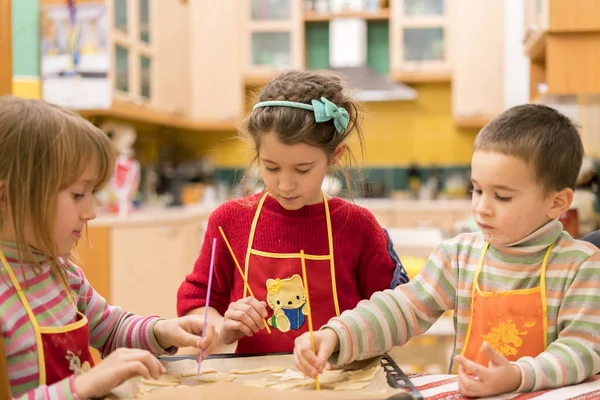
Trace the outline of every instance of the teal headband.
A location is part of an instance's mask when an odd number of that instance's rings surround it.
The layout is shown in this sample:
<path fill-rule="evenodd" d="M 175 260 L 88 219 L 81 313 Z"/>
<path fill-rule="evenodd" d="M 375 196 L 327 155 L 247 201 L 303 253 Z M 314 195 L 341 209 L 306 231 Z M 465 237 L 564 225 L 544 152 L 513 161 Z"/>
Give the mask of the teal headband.
<path fill-rule="evenodd" d="M 337 132 L 340 133 L 348 128 L 350 120 L 349 115 L 346 109 L 342 107 L 339 107 L 332 102 L 321 96 L 321 100 L 311 100 L 312 105 L 304 103 L 289 101 L 266 101 L 260 102 L 254 105 L 253 110 L 263 107 L 277 106 L 303 109 L 313 111 L 315 116 L 315 121 L 318 123 L 325 122 L 333 119 L 334 125 Z"/>

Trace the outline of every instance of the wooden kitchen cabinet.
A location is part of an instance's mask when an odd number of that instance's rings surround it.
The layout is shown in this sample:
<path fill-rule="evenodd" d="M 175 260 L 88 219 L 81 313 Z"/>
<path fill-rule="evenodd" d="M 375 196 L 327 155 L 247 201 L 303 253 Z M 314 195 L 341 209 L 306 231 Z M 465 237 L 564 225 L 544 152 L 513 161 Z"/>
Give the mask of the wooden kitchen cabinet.
<path fill-rule="evenodd" d="M 530 97 L 533 101 L 545 94 L 561 95 L 592 94 L 600 94 L 600 79 L 597 74 L 600 67 L 600 2 L 593 0 L 526 0 L 524 4 L 526 17 L 525 34 L 525 52 L 530 59 Z"/>
<path fill-rule="evenodd" d="M 391 13 L 390 20 L 390 45 L 391 75 L 393 79 L 406 82 L 417 81 L 449 81 L 451 76 L 451 69 L 453 62 L 451 54 L 451 48 L 453 40 L 453 19 L 455 3 L 460 0 L 390 0 Z"/>
<path fill-rule="evenodd" d="M 176 296 L 178 288 L 185 278 L 192 270 L 202 243 L 207 216 L 190 217 L 158 221 L 135 221 L 131 223 L 121 222 L 110 225 L 98 224 L 89 226 L 88 231 L 90 246 L 83 242 L 78 245 L 80 257 L 79 263 L 93 287 L 113 305 L 117 305 L 128 311 L 144 316 L 153 315 L 170 318 L 176 316 Z"/>
<path fill-rule="evenodd" d="M 113 97 L 120 100 L 133 101 L 155 107 L 157 98 L 155 91 L 159 78 L 156 67 L 157 53 L 156 44 L 159 36 L 156 30 L 159 19 L 157 0 L 110 0 L 106 2 L 108 18 L 108 42 L 111 64 L 111 75 L 113 86 Z"/>
<path fill-rule="evenodd" d="M 236 3 L 239 10 L 239 14 L 241 30 L 240 43 L 241 64 L 245 83 L 250 85 L 263 83 L 284 69 L 304 69 L 305 62 L 304 47 L 304 22 L 302 4 L 301 0 L 245 0 Z"/>
<path fill-rule="evenodd" d="M 170 79 L 178 79 L 189 88 L 191 98 L 190 113 L 193 118 L 201 120 L 213 120 L 225 122 L 239 122 L 244 115 L 244 102 L 243 67 L 241 52 L 245 42 L 241 41 L 242 23 L 240 11 L 244 2 L 232 1 L 187 0 L 188 8 L 189 34 L 181 44 L 182 46 L 189 40 L 190 74 L 180 79 L 177 64 L 171 66 L 172 75 Z M 172 7 L 171 2 L 167 0 L 163 6 Z M 171 46 L 178 46 L 178 43 L 171 43 Z"/>
<path fill-rule="evenodd" d="M 504 103 L 504 2 L 500 1 L 484 2 L 477 0 L 458 0 L 456 4 L 456 21 L 461 21 L 454 26 L 453 68 L 452 73 L 452 108 L 454 119 L 459 126 L 480 128 L 503 111 Z"/>

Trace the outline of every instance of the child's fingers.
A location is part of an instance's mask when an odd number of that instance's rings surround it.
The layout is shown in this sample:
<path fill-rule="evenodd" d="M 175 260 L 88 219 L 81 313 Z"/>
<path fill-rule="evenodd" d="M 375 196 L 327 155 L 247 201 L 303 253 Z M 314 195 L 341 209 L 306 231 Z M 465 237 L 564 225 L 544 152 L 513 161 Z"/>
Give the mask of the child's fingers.
<path fill-rule="evenodd" d="M 462 367 L 465 373 L 471 377 L 475 376 L 477 379 L 481 379 L 488 373 L 487 368 L 466 358 L 466 357 L 459 355 L 455 357 L 455 362 L 459 364 L 459 367 Z"/>
<path fill-rule="evenodd" d="M 297 368 L 303 373 L 307 376 L 314 378 L 319 372 L 316 366 L 307 359 L 307 354 L 310 358 L 310 354 L 311 355 L 316 358 L 311 350 L 307 352 L 299 346 L 297 344 L 294 349 L 294 357 Z"/>
<path fill-rule="evenodd" d="M 249 334 L 251 334 L 259 331 L 259 327 L 253 317 L 256 312 L 251 306 L 247 304 L 243 304 L 233 303 L 230 307 L 226 312 L 224 316 L 227 319 L 241 323 L 241 325 L 246 326 L 250 330 Z"/>
<path fill-rule="evenodd" d="M 299 366 L 302 366 L 306 375 L 313 377 L 322 372 L 325 362 L 318 357 L 314 352 L 312 346 L 309 333 L 306 333 L 296 338 L 295 343 L 294 352 L 298 361 Z"/>
<path fill-rule="evenodd" d="M 254 323 L 256 330 L 255 331 L 254 326 L 248 325 L 254 330 L 252 331 L 256 332 L 264 327 L 262 319 L 267 316 L 267 312 L 264 306 L 259 301 L 252 297 L 247 297 L 236 303 L 237 308 L 243 311 L 251 318 Z"/>
<path fill-rule="evenodd" d="M 242 322 L 233 318 L 230 318 L 226 312 L 225 320 L 223 324 L 222 330 L 222 334 L 225 332 L 241 332 L 247 336 L 252 336 L 253 332 L 251 328 L 246 325 Z"/>
<path fill-rule="evenodd" d="M 203 349 L 205 353 L 206 352 L 212 348 L 216 342 L 217 341 L 217 337 L 214 325 L 209 325 L 207 328 L 206 332 L 204 334 L 204 338 L 200 339 L 197 344 L 197 347 Z"/>
<path fill-rule="evenodd" d="M 164 366 L 160 362 L 155 356 L 148 352 L 148 353 L 141 358 L 141 360 L 149 371 L 150 375 L 156 379 L 160 377 L 165 370 Z"/>
<path fill-rule="evenodd" d="M 131 361 L 133 362 L 128 362 L 127 367 L 127 372 L 126 374 L 129 378 L 137 376 L 141 376 L 145 379 L 150 379 L 152 378 L 157 379 L 161 376 L 152 376 L 150 372 L 146 366 L 140 361 Z"/>
<path fill-rule="evenodd" d="M 157 380 L 165 370 L 165 369 L 161 362 L 156 357 L 146 350 L 130 349 L 131 351 L 124 355 L 124 359 L 129 366 L 129 370 L 148 379 L 151 377 Z"/>
<path fill-rule="evenodd" d="M 303 374 L 309 377 L 313 378 L 317 376 L 318 374 L 318 370 L 305 359 L 304 359 L 302 355 L 295 351 L 294 355 L 296 366 Z"/>
<path fill-rule="evenodd" d="M 257 326 L 259 330 L 264 328 L 263 319 L 267 317 L 268 314 L 266 308 L 266 303 L 262 301 L 259 301 L 253 297 L 249 297 L 244 299 L 247 304 L 253 308 L 248 313 L 251 317 Z"/>

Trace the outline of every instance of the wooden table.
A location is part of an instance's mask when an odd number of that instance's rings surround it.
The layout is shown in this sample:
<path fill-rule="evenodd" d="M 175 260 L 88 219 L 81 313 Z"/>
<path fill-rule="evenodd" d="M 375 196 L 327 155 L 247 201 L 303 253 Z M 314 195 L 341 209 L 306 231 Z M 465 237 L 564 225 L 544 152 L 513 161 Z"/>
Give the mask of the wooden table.
<path fill-rule="evenodd" d="M 345 400 L 360 399 L 379 400 L 383 399 L 398 400 L 410 400 L 416 398 L 407 394 L 405 389 L 399 388 L 392 388 L 387 382 L 387 375 L 382 367 L 366 388 L 359 390 L 340 391 L 324 390 L 316 391 L 314 386 L 290 390 L 278 390 L 271 388 L 259 388 L 243 386 L 243 381 L 265 378 L 276 380 L 270 372 L 260 374 L 242 375 L 237 375 L 234 381 L 230 382 L 206 383 L 198 383 L 194 377 L 182 378 L 180 384 L 191 386 L 186 388 L 165 387 L 143 396 L 144 400 L 188 399 L 192 400 L 211 399 L 239 399 L 282 400 L 307 399 L 309 395 L 311 400 Z M 231 370 L 238 369 L 245 370 L 268 366 L 277 366 L 283 368 L 296 370 L 292 354 L 283 354 L 256 356 L 243 356 L 231 354 L 213 355 L 202 363 L 202 369 L 211 368 L 223 373 L 229 374 Z M 134 398 L 138 379 L 130 381 L 113 391 L 114 395 L 110 400 Z M 167 364 L 167 373 L 171 369 L 179 369 L 176 363 L 190 360 L 190 356 L 172 356 L 160 358 Z M 389 366 L 389 361 L 384 363 Z"/>
<path fill-rule="evenodd" d="M 318 392 L 314 387 L 294 390 L 281 391 L 269 388 L 257 388 L 241 386 L 240 381 L 247 379 L 260 379 L 263 375 L 255 375 L 241 376 L 233 382 L 222 382 L 186 388 L 164 388 L 143 397 L 144 400 L 169 400 L 173 399 L 190 400 L 218 399 L 253 400 L 302 400 L 306 399 L 315 400 L 408 400 L 412 399 L 459 400 L 469 400 L 459 394 L 456 375 L 436 374 L 407 374 L 410 381 L 418 391 L 416 395 L 397 389 L 392 389 L 388 384 L 383 368 L 376 376 L 368 387 L 363 390 L 338 392 L 322 390 Z M 523 394 L 505 395 L 485 398 L 489 400 L 559 399 L 580 400 L 600 399 L 600 375 L 596 375 L 583 383 L 563 388 Z M 254 357 L 246 357 L 227 354 L 229 355 L 217 355 L 203 362 L 203 368 L 214 368 L 221 372 L 228 372 L 232 369 L 251 369 L 261 366 L 278 366 L 295 369 L 291 355 L 277 355 Z M 129 382 L 116 390 L 114 395 L 106 400 L 133 399 L 133 382 Z M 175 362 L 190 356 L 163 357 L 168 362 Z M 183 384 L 194 382 L 193 377 L 182 381 Z"/>

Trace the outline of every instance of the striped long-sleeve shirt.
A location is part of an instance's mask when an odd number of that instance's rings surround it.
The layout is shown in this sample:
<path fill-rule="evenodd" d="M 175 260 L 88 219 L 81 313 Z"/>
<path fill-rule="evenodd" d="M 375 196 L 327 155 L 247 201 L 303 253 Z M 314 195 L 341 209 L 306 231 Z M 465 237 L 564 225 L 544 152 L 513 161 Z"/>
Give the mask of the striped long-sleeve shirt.
<path fill-rule="evenodd" d="M 522 392 L 563 386 L 580 382 L 600 371 L 600 313 L 597 308 L 600 303 L 600 252 L 591 244 L 573 239 L 558 221 L 552 221 L 517 243 L 506 247 L 488 249 L 479 279 L 481 290 L 496 292 L 537 287 L 540 283 L 540 267 L 547 248 L 551 243 L 555 243 L 548 260 L 546 275 L 547 319 L 547 349 L 536 357 L 524 357 L 516 361 L 522 372 L 522 383 L 518 390 Z M 361 301 L 354 310 L 344 312 L 339 318 L 333 318 L 324 328 L 333 328 L 340 340 L 340 350 L 330 361 L 336 365 L 342 365 L 357 359 L 369 358 L 383 353 L 395 345 L 403 345 L 412 337 L 423 333 L 447 310 L 454 310 L 455 343 L 450 371 L 453 370 L 454 356 L 461 353 L 471 315 L 472 283 L 485 242 L 480 232 L 460 235 L 440 245 L 427 261 L 419 275 L 410 282 L 395 289 L 376 293 L 367 301 Z"/>
<path fill-rule="evenodd" d="M 32 325 L 4 266 L 0 264 L 0 325 L 2 330 L 12 394 L 17 399 L 42 399 L 65 400 L 78 399 L 74 389 L 74 375 L 52 385 L 39 385 L 38 351 Z M 78 310 L 86 316 L 89 322 L 90 346 L 99 350 L 104 357 L 119 347 L 138 348 L 146 349 L 157 355 L 165 353 L 154 337 L 153 328 L 158 317 L 143 318 L 130 313 L 124 312 L 121 308 L 109 305 L 106 300 L 95 291 L 86 279 L 81 269 L 69 262 L 66 267 L 67 281 Z M 41 273 L 36 273 L 30 265 L 22 265 L 17 260 L 16 246 L 12 243 L 2 242 L 1 247 L 27 299 L 40 326 L 62 326 L 74 322 L 77 318 L 75 310 L 55 273 L 41 255 L 36 254 L 40 263 Z"/>

